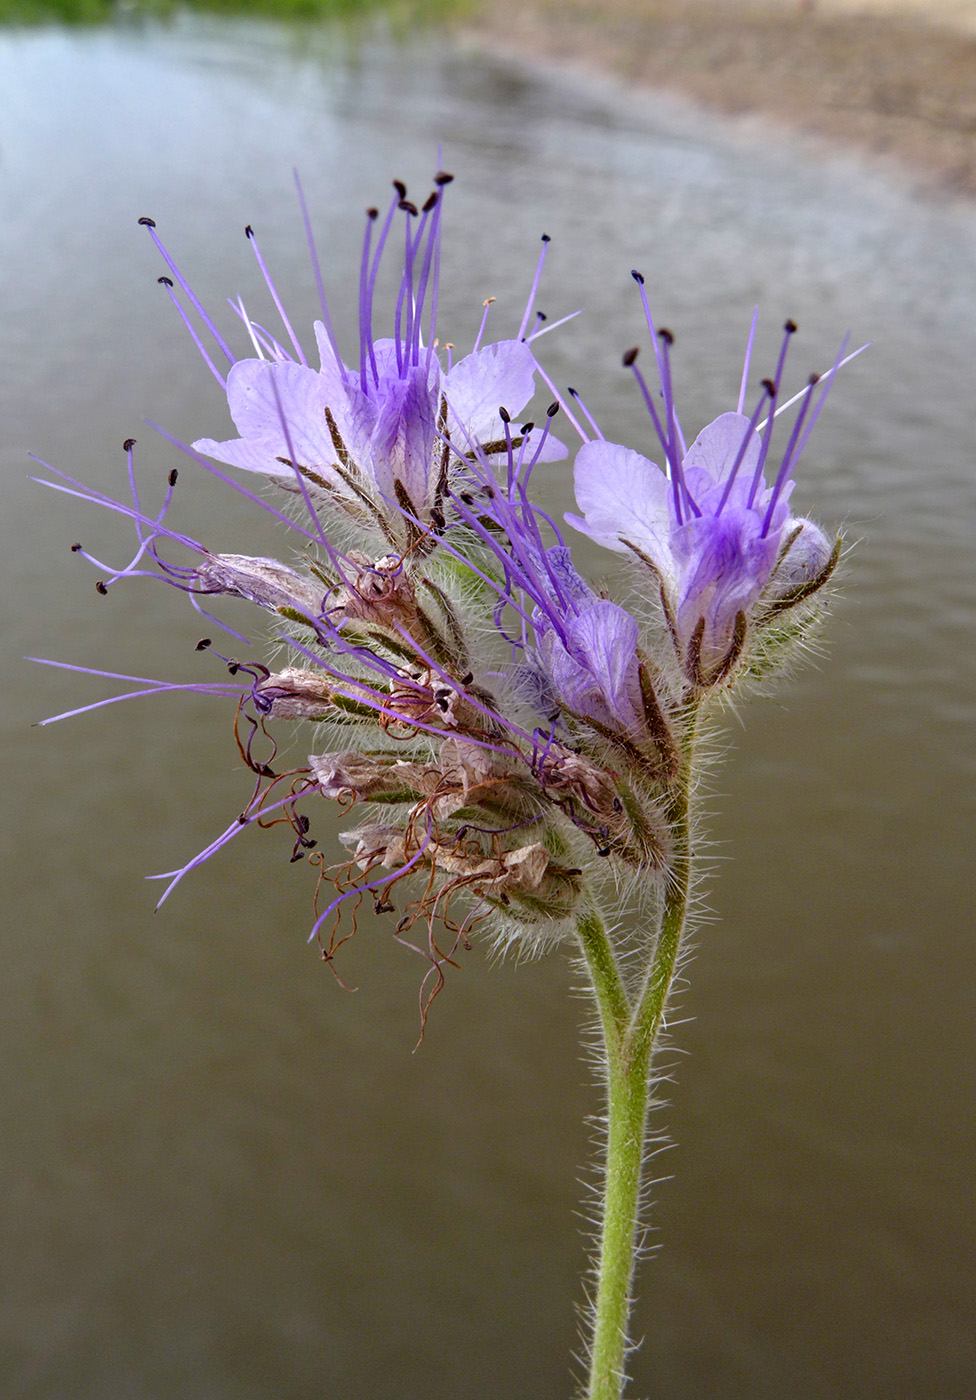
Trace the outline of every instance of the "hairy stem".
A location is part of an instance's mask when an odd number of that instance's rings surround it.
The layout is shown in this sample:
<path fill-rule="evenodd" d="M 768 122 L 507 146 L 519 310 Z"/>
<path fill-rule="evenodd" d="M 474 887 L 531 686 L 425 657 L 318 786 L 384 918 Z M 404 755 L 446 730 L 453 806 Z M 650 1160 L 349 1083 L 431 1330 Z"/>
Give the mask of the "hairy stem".
<path fill-rule="evenodd" d="M 656 937 L 650 941 L 648 964 L 633 996 L 628 996 L 612 941 L 598 913 L 590 907 L 578 920 L 579 939 L 599 1011 L 606 1057 L 607 1133 L 602 1221 L 592 1320 L 593 1332 L 585 1400 L 619 1400 L 623 1393 L 632 1282 L 635 1264 L 652 1060 L 677 964 L 687 915 L 692 871 L 690 808 L 694 715 L 689 713 L 686 734 L 685 759 L 671 792 L 668 814 L 674 848 Z"/>

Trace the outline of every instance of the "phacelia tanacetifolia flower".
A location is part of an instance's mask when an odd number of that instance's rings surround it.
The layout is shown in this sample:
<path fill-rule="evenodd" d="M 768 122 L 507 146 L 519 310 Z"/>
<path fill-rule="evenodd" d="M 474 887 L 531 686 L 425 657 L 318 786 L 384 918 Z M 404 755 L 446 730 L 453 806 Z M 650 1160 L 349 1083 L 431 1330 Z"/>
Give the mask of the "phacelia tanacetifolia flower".
<path fill-rule="evenodd" d="M 475 443 L 491 455 L 503 438 L 500 404 L 519 416 L 534 394 L 536 365 L 527 334 L 538 275 L 517 337 L 482 345 L 488 305 L 472 352 L 454 363 L 448 349 L 443 363 L 437 340 L 438 291 L 443 193 L 452 177 L 442 172 L 435 176 L 435 188 L 420 210 L 406 196 L 406 188 L 399 180 L 384 219 L 376 209 L 369 209 L 359 277 L 359 362 L 349 366 L 341 355 L 323 291 L 316 252 L 309 233 L 314 269 L 321 296 L 322 318 L 314 325 L 320 368 L 312 368 L 285 312 L 249 226 L 247 233 L 284 324 L 289 350 L 238 307 L 257 356 L 236 360 L 208 317 L 204 320 L 230 364 L 226 382 L 208 355 L 208 364 L 226 389 L 229 410 L 241 436 L 229 440 L 201 439 L 192 444 L 198 452 L 309 495 L 318 507 L 332 506 L 394 547 L 417 543 L 424 530 L 442 519 L 448 480 L 458 460 L 449 444 L 461 442 L 463 454 Z M 381 259 L 390 245 L 398 216 L 403 222 L 403 266 L 392 319 L 392 336 L 373 340 L 374 300 Z M 147 220 L 152 235 L 197 311 L 203 311 Z M 550 436 L 542 448 L 545 460 L 565 457 L 565 446 Z"/>
<path fill-rule="evenodd" d="M 750 418 L 743 410 L 755 325 L 753 320 L 737 410 L 720 415 L 686 448 L 674 403 L 669 352 L 672 339 L 668 331 L 655 332 L 648 310 L 662 395 L 659 408 L 636 364 L 636 349 L 623 358 L 637 376 L 663 450 L 666 470 L 629 448 L 600 439 L 584 443 L 575 462 L 575 493 L 583 516 L 567 515 L 568 522 L 606 547 L 636 555 L 656 576 L 673 643 L 686 676 L 698 688 L 717 684 L 729 675 L 742 652 L 750 626 L 757 618 L 811 595 L 826 582 L 836 563 L 840 547 L 809 520 L 791 517 L 789 509 L 793 470 L 814 426 L 832 380 L 843 359 L 843 348 L 825 381 L 813 375 L 802 395 L 795 423 L 769 486 L 765 473 L 774 467 L 770 449 L 787 346 L 796 326 L 788 321 L 774 378 L 762 381 L 758 403 Z"/>

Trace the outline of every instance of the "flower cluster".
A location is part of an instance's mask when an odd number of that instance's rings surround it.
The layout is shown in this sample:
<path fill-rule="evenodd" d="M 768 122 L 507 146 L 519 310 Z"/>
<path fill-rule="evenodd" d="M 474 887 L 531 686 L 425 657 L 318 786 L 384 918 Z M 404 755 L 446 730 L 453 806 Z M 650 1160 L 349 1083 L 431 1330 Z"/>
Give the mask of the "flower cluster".
<path fill-rule="evenodd" d="M 839 365 L 804 389 L 786 447 L 777 462 L 771 450 L 791 323 L 772 379 L 762 381 L 754 411 L 746 413 L 751 335 L 739 402 L 686 445 L 672 391 L 671 336 L 648 319 L 661 393 L 653 394 L 630 351 L 626 357 L 646 400 L 665 466 L 585 430 L 537 362 L 533 347 L 545 318 L 532 316 L 547 243 L 516 335 L 484 344 L 489 302 L 473 350 L 457 360 L 438 340 L 438 290 L 443 211 L 450 175 L 440 172 L 419 208 L 398 181 L 386 213 L 369 209 L 360 270 L 358 355 L 343 359 L 324 296 L 315 330 L 319 367 L 309 364 L 250 230 L 246 230 L 285 331 L 280 339 L 237 307 L 254 354 L 238 359 L 160 240 L 152 220 L 143 220 L 169 268 L 162 280 L 226 397 L 239 437 L 197 440 L 186 453 L 289 525 L 302 552 L 289 562 L 220 552 L 166 525 L 176 474 L 156 515 L 143 511 L 127 442 L 131 504 L 113 503 L 60 473 L 58 487 L 128 515 L 137 530 L 137 553 L 122 569 L 101 568 L 100 593 L 134 575 L 156 574 L 185 592 L 199 613 L 221 594 L 245 600 L 271 616 L 274 647 L 288 646 L 287 665 L 224 656 L 232 679 L 192 688 L 237 698 L 237 744 L 256 782 L 245 811 L 203 852 L 168 877 L 167 890 L 250 824 L 286 823 L 294 835 L 292 858 L 312 861 L 321 873 L 313 932 L 331 961 L 363 899 L 394 917 L 393 934 L 430 961 L 424 1007 L 443 982 L 443 967 L 489 915 L 501 937 L 539 943 L 560 935 L 598 886 L 661 888 L 673 861 L 671 816 L 680 774 L 686 774 L 697 713 L 740 680 L 762 673 L 811 623 L 839 550 L 816 526 L 788 512 L 793 472 Z M 575 458 L 576 530 L 636 561 L 652 603 L 641 620 L 580 576 L 559 526 L 531 497 L 534 466 L 568 455 L 553 426 L 565 420 L 583 439 Z M 332 867 L 309 833 L 317 799 L 348 809 L 354 824 L 341 838 L 349 856 Z M 309 722 L 315 750 L 299 768 L 279 771 L 268 724 L 276 720 Z M 398 245 L 403 264 L 387 336 L 374 339 L 378 270 Z M 273 494 L 255 494 L 213 462 L 261 477 Z M 522 421 L 540 379 L 553 395 L 547 409 Z M 147 680 L 136 693 L 178 687 Z"/>

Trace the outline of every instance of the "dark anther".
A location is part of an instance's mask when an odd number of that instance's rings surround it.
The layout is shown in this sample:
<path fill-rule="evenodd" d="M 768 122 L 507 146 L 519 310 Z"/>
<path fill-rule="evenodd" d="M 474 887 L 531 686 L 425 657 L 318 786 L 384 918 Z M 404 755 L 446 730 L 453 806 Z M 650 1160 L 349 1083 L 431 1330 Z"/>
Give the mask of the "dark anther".
<path fill-rule="evenodd" d="M 128 453 L 136 444 L 136 440 L 133 438 L 127 438 L 123 443 L 123 450 Z"/>
<path fill-rule="evenodd" d="M 638 357 L 639 351 L 639 347 L 634 347 L 623 354 L 622 360 L 624 367 L 631 367 L 635 362 Z"/>
<path fill-rule="evenodd" d="M 83 547 L 81 543 L 74 543 L 71 547 L 71 552 L 80 552 Z"/>
<path fill-rule="evenodd" d="M 776 391 L 776 385 L 771 379 L 766 378 L 761 381 L 761 385 L 771 397 L 775 395 Z"/>
<path fill-rule="evenodd" d="M 164 275 L 157 278 L 158 283 L 171 288 L 173 285 L 173 281 L 169 277 Z"/>
<path fill-rule="evenodd" d="M 533 431 L 535 426 L 533 422 L 529 422 L 521 426 L 521 433 L 523 437 L 528 436 Z"/>
<path fill-rule="evenodd" d="M 239 663 L 231 662 L 227 665 L 228 673 L 232 676 L 236 676 L 239 670 Z"/>
<path fill-rule="evenodd" d="M 544 232 L 541 236 L 541 242 L 547 243 L 551 241 L 551 239 L 549 235 Z"/>
<path fill-rule="evenodd" d="M 811 388 L 816 385 L 820 380 L 821 376 L 817 373 L 813 373 L 809 376 L 808 383 Z"/>
<path fill-rule="evenodd" d="M 306 840 L 302 840 L 301 844 L 306 850 L 311 850 L 317 847 L 318 843 L 317 839 L 310 839 Z"/>
<path fill-rule="evenodd" d="M 547 314 L 541 311 L 536 311 L 536 317 L 537 321 L 542 322 L 546 321 L 548 319 Z"/>
<path fill-rule="evenodd" d="M 295 863 L 299 861 L 303 858 L 303 852 L 300 850 L 295 850 L 289 858 L 289 863 Z"/>
<path fill-rule="evenodd" d="M 468 671 L 461 677 L 460 682 L 463 685 L 468 685 L 472 683 L 474 679 L 474 676 L 472 672 Z"/>
<path fill-rule="evenodd" d="M 564 873 L 568 877 L 578 876 L 583 873 L 582 869 L 574 867 L 566 869 Z"/>
<path fill-rule="evenodd" d="M 98 581 L 95 585 L 96 590 L 100 595 L 105 596 L 108 591 L 107 585 L 102 581 Z"/>
<path fill-rule="evenodd" d="M 304 836 L 310 828 L 310 819 L 306 816 L 301 814 L 297 814 L 296 818 L 298 826 Z"/>
<path fill-rule="evenodd" d="M 615 797 L 613 800 L 612 806 L 614 813 L 619 813 L 623 811 L 623 805 L 619 798 Z"/>
<path fill-rule="evenodd" d="M 430 522 L 436 531 L 443 531 L 446 521 L 443 512 L 433 506 L 429 513 Z"/>
<path fill-rule="evenodd" d="M 369 220 L 374 221 L 379 217 L 379 210 L 375 207 L 369 207 L 366 212 Z"/>
<path fill-rule="evenodd" d="M 374 912 L 378 914 L 385 913 L 394 912 L 395 906 L 391 903 L 378 900 L 374 904 Z"/>
<path fill-rule="evenodd" d="M 461 501 L 468 506 L 474 505 L 474 498 L 471 493 L 463 492 L 460 496 Z"/>
<path fill-rule="evenodd" d="M 433 177 L 433 183 L 439 186 L 443 186 L 453 182 L 455 177 L 451 174 L 444 171 L 440 171 Z"/>
<path fill-rule="evenodd" d="M 416 216 L 418 213 L 418 209 L 414 203 L 405 199 L 401 199 L 398 204 L 398 208 L 412 216 Z"/>
<path fill-rule="evenodd" d="M 197 642 L 195 649 L 197 651 L 202 651 L 208 649 L 212 644 L 212 639 L 208 637 L 204 637 Z"/>
<path fill-rule="evenodd" d="M 168 476 L 168 483 L 170 487 L 174 487 L 178 479 L 178 469 L 174 468 L 170 472 Z"/>
<path fill-rule="evenodd" d="M 791 335 L 797 331 L 797 324 L 791 319 L 787 319 L 784 325 L 784 330 L 786 333 Z"/>
<path fill-rule="evenodd" d="M 631 269 L 631 277 L 640 285 L 644 285 L 645 279 L 642 273 L 635 269 Z"/>
<path fill-rule="evenodd" d="M 601 857 L 608 857 L 611 852 L 611 848 L 608 846 L 596 847 L 596 854 Z"/>
<path fill-rule="evenodd" d="M 146 226 L 150 228 L 156 227 L 155 220 L 147 216 L 142 216 L 137 221 L 139 225 Z"/>
<path fill-rule="evenodd" d="M 674 337 L 668 328 L 661 328 L 658 332 L 659 338 L 665 343 L 670 346 L 674 343 Z"/>
<path fill-rule="evenodd" d="M 553 402 L 548 407 L 546 413 L 548 418 L 553 418 L 560 410 L 560 404 L 557 402 Z"/>
<path fill-rule="evenodd" d="M 578 392 L 574 387 L 567 386 L 567 391 L 574 399 L 578 397 Z"/>
<path fill-rule="evenodd" d="M 406 198 L 407 188 L 403 182 L 395 179 L 392 183 L 401 200 Z"/>
<path fill-rule="evenodd" d="M 511 421 L 511 416 L 508 410 L 503 406 L 499 406 L 499 415 L 503 423 L 509 424 Z"/>
<path fill-rule="evenodd" d="M 253 227 L 249 223 L 245 228 L 245 236 L 249 239 L 253 239 L 254 235 Z"/>
<path fill-rule="evenodd" d="M 248 823 L 248 818 L 246 813 L 242 813 L 238 815 L 237 820 L 240 825 L 244 825 Z"/>
<path fill-rule="evenodd" d="M 432 192 L 422 207 L 424 213 L 426 213 L 431 211 L 436 205 L 440 195 L 436 192 Z"/>

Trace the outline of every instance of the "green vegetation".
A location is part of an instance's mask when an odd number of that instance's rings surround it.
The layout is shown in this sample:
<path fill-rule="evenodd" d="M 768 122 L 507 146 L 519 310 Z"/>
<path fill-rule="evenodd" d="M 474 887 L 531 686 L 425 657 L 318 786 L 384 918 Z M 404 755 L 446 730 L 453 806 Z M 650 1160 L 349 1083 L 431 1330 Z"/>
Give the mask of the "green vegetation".
<path fill-rule="evenodd" d="M 437 20 L 463 12 L 467 0 L 0 0 L 0 24 L 94 24 L 141 18 L 167 19 L 186 11 L 197 11 L 230 16 L 309 21 L 364 18 L 386 14 L 401 21 Z"/>

